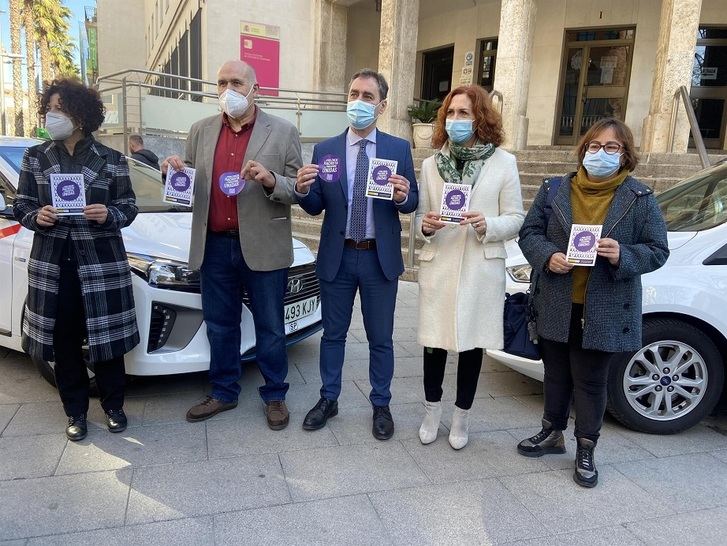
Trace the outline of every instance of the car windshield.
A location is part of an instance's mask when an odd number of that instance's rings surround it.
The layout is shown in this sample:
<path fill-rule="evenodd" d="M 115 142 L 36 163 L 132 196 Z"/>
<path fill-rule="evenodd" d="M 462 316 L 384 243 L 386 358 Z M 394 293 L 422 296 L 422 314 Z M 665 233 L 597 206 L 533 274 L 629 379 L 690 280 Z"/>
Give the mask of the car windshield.
<path fill-rule="evenodd" d="M 727 221 L 727 164 L 722 164 L 702 171 L 693 177 L 658 195 L 657 200 L 667 225 L 667 229 L 672 232 L 699 231 L 710 229 Z"/>
<path fill-rule="evenodd" d="M 133 188 L 136 195 L 136 202 L 140 212 L 191 212 L 191 207 L 167 203 L 162 200 L 162 197 L 164 185 L 160 171 L 131 158 L 127 158 Z"/>
<path fill-rule="evenodd" d="M 20 167 L 26 147 L 24 146 L 2 146 L 0 149 L 0 155 L 18 174 L 20 171 Z"/>
<path fill-rule="evenodd" d="M 136 195 L 137 206 L 140 212 L 190 212 L 192 208 L 179 205 L 166 203 L 162 199 L 163 188 L 162 175 L 159 171 L 145 164 L 131 158 L 127 158 L 133 188 Z M 26 146 L 0 146 L 0 155 L 16 173 L 20 173 L 20 167 Z"/>

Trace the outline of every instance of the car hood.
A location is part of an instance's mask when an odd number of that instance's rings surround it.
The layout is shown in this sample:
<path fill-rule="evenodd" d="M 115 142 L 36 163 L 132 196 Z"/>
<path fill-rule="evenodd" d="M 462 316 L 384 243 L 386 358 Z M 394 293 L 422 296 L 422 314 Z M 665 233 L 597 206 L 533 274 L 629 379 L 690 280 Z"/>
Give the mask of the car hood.
<path fill-rule="evenodd" d="M 122 230 L 125 247 L 128 252 L 178 261 L 184 263 L 188 261 L 192 219 L 192 213 L 175 212 L 173 213 L 139 213 L 131 225 Z M 293 246 L 297 263 L 307 257 L 307 246 L 293 238 Z"/>

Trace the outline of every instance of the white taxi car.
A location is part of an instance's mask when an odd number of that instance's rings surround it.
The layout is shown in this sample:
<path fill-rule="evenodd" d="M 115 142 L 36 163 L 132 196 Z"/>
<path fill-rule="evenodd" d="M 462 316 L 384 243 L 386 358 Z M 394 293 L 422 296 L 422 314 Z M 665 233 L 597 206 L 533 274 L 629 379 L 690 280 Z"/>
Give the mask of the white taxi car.
<path fill-rule="evenodd" d="M 134 222 L 122 232 L 131 268 L 134 295 L 141 343 L 125 357 L 126 374 L 141 376 L 173 374 L 207 370 L 209 366 L 209 347 L 202 316 L 199 272 L 186 269 L 191 229 L 191 209 L 164 203 L 161 198 L 162 186 L 160 172 L 129 158 L 131 178 L 140 211 Z M 27 263 L 34 234 L 14 220 L 12 209 L 22 157 L 26 148 L 40 142 L 32 139 L 0 137 L 0 345 L 21 352 L 21 325 L 27 290 Z M 311 251 L 302 243 L 293 238 L 294 262 L 290 269 L 285 302 L 285 324 L 288 346 L 321 330 L 320 291 L 315 271 L 315 258 Z M 252 360 L 255 356 L 255 332 L 251 313 L 245 304 L 241 319 L 241 359 Z M 45 378 L 53 382 L 52 363 L 41 361 L 35 363 Z M 243 294 L 243 303 L 247 303 L 247 296 Z"/>
<path fill-rule="evenodd" d="M 639 351 L 616 355 L 610 368 L 608 407 L 611 414 L 625 425 L 636 430 L 659 434 L 675 433 L 693 426 L 710 413 L 725 391 L 725 366 L 727 362 L 727 162 L 703 170 L 656 197 L 667 224 L 670 256 L 662 268 L 642 277 L 643 295 L 643 346 Z M 530 267 L 513 241 L 508 246 L 508 292 L 525 291 L 529 285 Z M 543 377 L 543 363 L 497 351 L 488 351 L 489 356 L 515 370 L 541 381 Z"/>

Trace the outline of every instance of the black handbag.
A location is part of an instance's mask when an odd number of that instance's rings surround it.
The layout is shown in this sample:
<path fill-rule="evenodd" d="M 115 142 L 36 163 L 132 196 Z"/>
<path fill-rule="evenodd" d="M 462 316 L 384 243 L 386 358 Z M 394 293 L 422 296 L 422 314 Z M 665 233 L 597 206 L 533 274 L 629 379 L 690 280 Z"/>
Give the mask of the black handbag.
<path fill-rule="evenodd" d="M 541 356 L 536 341 L 534 317 L 530 289 L 526 292 L 520 292 L 512 294 L 506 293 L 505 297 L 504 314 L 504 352 L 533 360 L 540 360 Z"/>

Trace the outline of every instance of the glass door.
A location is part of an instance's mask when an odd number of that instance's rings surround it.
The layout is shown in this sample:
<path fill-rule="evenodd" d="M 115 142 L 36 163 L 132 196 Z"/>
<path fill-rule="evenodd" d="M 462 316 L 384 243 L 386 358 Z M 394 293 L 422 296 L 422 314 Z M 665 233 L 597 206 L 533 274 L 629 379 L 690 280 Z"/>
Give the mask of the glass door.
<path fill-rule="evenodd" d="M 568 43 L 566 47 L 562 68 L 560 105 L 557 119 L 555 140 L 557 144 L 574 145 L 595 121 L 607 117 L 614 117 L 624 120 L 633 47 L 633 29 L 612 30 L 584 31 L 569 31 L 567 35 Z"/>
<path fill-rule="evenodd" d="M 701 27 L 698 32 L 692 76 L 692 83 L 690 96 L 706 148 L 720 149 L 725 148 L 725 134 L 727 130 L 727 28 L 707 28 Z M 695 145 L 690 137 L 690 145 Z"/>

